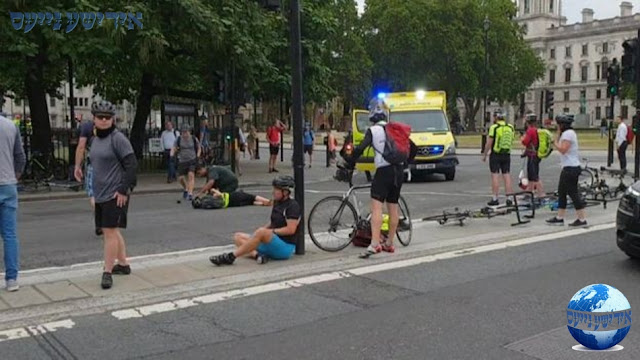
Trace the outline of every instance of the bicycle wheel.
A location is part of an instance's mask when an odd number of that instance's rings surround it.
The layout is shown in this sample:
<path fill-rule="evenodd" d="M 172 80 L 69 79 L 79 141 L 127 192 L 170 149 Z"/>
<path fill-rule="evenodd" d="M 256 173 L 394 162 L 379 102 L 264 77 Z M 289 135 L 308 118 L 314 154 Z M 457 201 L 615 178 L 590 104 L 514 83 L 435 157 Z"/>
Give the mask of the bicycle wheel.
<path fill-rule="evenodd" d="M 319 248 L 324 251 L 333 252 L 339 251 L 347 247 L 352 241 L 355 234 L 358 219 L 356 210 L 352 204 L 347 200 L 339 196 L 329 196 L 316 203 L 309 214 L 308 225 L 308 231 L 312 241 Z"/>
<path fill-rule="evenodd" d="M 586 169 L 582 169 L 579 175 L 578 183 L 578 187 L 591 188 L 593 187 L 594 181 L 594 176 L 592 172 L 590 170 Z"/>
<path fill-rule="evenodd" d="M 396 231 L 396 235 L 400 243 L 405 247 L 409 245 L 412 239 L 412 229 L 413 227 L 408 206 L 404 198 L 400 195 L 399 202 L 399 219 L 398 230 Z"/>
<path fill-rule="evenodd" d="M 68 167 L 66 161 L 65 161 L 61 159 L 54 159 L 53 163 L 51 165 L 51 169 L 53 173 L 53 176 L 55 180 L 68 180 Z"/>

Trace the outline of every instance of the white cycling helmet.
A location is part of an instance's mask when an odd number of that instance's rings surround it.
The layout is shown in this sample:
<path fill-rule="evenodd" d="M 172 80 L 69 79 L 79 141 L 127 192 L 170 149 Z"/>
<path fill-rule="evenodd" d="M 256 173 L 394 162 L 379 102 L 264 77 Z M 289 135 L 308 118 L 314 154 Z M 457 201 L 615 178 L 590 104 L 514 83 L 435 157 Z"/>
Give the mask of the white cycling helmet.
<path fill-rule="evenodd" d="M 375 122 L 387 119 L 389 114 L 389 109 L 387 105 L 383 99 L 375 98 L 370 101 L 369 108 L 369 117 L 370 121 L 375 121 Z"/>

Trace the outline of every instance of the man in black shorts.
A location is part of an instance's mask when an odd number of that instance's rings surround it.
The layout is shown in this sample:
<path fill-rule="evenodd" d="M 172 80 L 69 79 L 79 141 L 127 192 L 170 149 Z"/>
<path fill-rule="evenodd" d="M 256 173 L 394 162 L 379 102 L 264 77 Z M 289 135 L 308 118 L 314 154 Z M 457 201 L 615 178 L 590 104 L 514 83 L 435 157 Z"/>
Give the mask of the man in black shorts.
<path fill-rule="evenodd" d="M 384 101 L 376 98 L 371 101 L 369 118 L 372 124 L 367 130 L 364 139 L 353 152 L 353 154 L 347 161 L 353 166 L 356 160 L 361 156 L 365 149 L 371 146 L 375 149 L 374 162 L 376 169 L 371 188 L 371 224 L 372 238 L 371 243 L 361 257 L 365 258 L 382 251 L 393 253 L 395 249 L 393 243 L 399 221 L 399 210 L 398 203 L 404 176 L 404 169 L 402 165 L 389 164 L 382 156 L 386 140 L 385 126 L 388 115 L 388 108 Z M 389 227 L 388 238 L 383 242 L 381 241 L 382 213 L 382 207 L 386 201 L 389 214 Z"/>
<path fill-rule="evenodd" d="M 201 147 L 197 138 L 192 136 L 190 127 L 186 124 L 181 127 L 181 134 L 176 140 L 174 147 L 171 151 L 170 157 L 177 156 L 178 160 L 178 169 L 179 181 L 183 189 L 183 198 L 185 199 L 192 200 L 195 183 L 195 173 L 198 159 L 201 155 Z M 185 177 L 187 178 L 185 182 Z"/>
<path fill-rule="evenodd" d="M 486 162 L 487 156 L 490 152 L 489 162 L 492 184 L 492 200 L 487 203 L 490 207 L 499 205 L 499 193 L 500 177 L 502 176 L 507 194 L 512 194 L 513 192 L 510 170 L 511 160 L 511 150 L 513 141 L 515 134 L 515 130 L 511 124 L 507 124 L 503 113 L 499 111 L 494 114 L 494 123 L 490 128 L 482 162 Z M 507 205 L 511 201 L 507 199 Z"/>

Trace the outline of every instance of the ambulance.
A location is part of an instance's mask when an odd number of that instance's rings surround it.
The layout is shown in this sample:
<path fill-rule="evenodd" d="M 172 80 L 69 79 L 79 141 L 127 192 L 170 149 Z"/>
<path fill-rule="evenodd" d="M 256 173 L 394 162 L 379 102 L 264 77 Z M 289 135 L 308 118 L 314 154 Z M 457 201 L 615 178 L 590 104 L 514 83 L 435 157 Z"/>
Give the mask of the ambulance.
<path fill-rule="evenodd" d="M 417 155 L 414 162 L 410 166 L 413 175 L 442 174 L 448 182 L 455 179 L 456 167 L 459 163 L 456 154 L 455 140 L 446 113 L 446 93 L 442 91 L 423 91 L 419 90 L 414 92 L 386 93 L 377 94 L 378 98 L 384 99 L 390 110 L 390 121 L 404 123 L 410 125 L 412 130 L 411 138 L 418 148 Z M 356 147 L 363 139 L 367 129 L 371 124 L 368 117 L 368 111 L 354 109 L 352 123 L 353 142 Z M 368 148 L 357 162 L 357 169 L 366 173 L 369 181 L 376 169 L 373 163 L 374 149 Z"/>

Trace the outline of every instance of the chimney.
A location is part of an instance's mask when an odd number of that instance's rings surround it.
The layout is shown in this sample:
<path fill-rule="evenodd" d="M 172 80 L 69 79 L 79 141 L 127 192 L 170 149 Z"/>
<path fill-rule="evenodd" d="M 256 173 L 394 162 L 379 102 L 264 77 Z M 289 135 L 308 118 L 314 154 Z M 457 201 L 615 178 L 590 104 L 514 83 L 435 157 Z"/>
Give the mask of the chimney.
<path fill-rule="evenodd" d="M 593 9 L 588 8 L 584 8 L 582 11 L 582 23 L 588 23 L 592 22 L 594 17 L 594 13 Z"/>
<path fill-rule="evenodd" d="M 631 16 L 633 13 L 633 4 L 627 1 L 623 1 L 620 5 L 621 13 L 621 17 Z"/>

